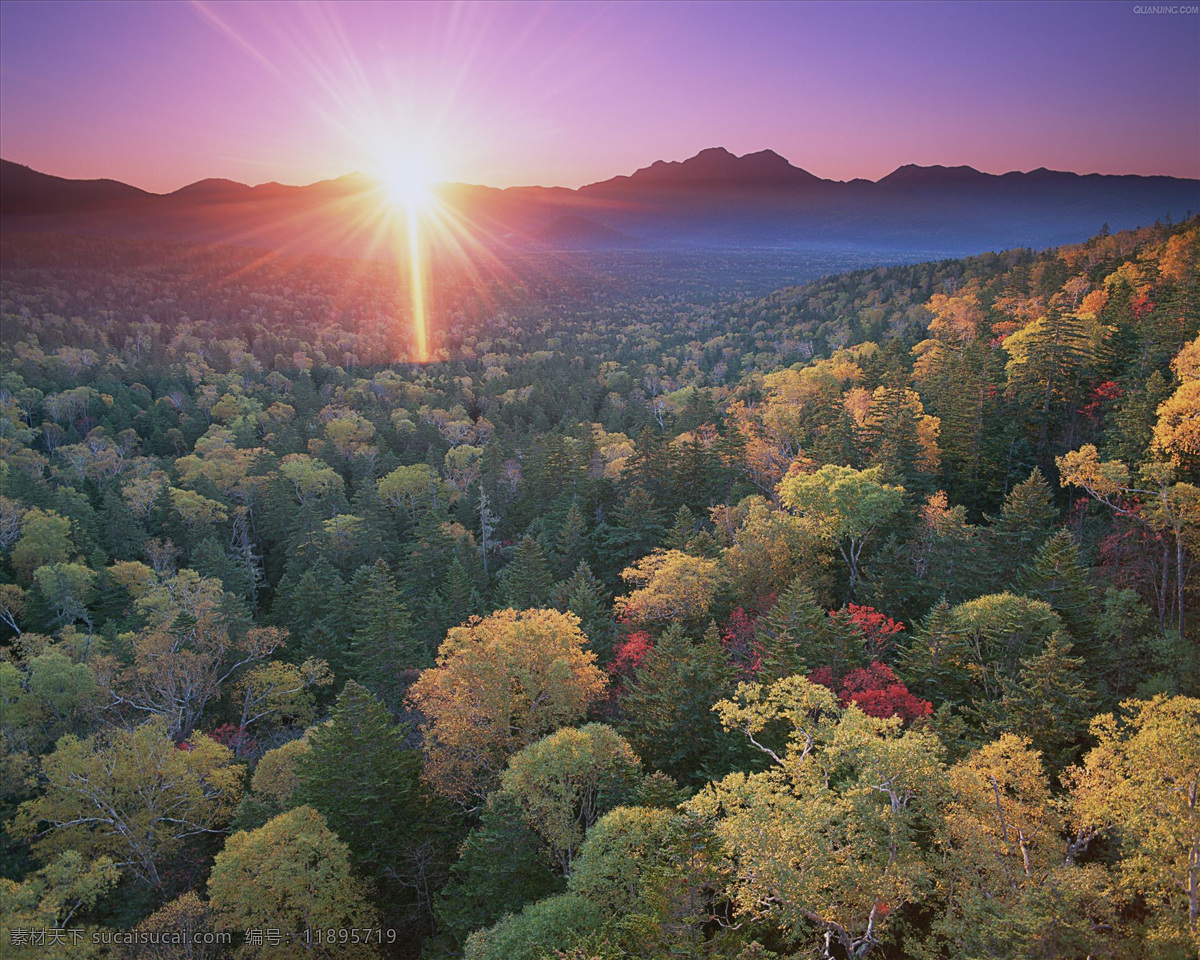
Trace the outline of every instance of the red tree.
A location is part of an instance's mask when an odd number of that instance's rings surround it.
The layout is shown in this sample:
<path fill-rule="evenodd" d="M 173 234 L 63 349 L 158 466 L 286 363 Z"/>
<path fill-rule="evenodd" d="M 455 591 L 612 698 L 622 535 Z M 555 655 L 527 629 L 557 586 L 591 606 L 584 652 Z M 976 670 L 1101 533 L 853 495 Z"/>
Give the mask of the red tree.
<path fill-rule="evenodd" d="M 913 695 L 888 665 L 875 661 L 869 667 L 853 670 L 844 677 L 836 690 L 843 705 L 854 704 L 865 713 L 871 716 L 882 718 L 897 716 L 908 722 L 932 715 L 933 709 L 932 704 Z M 809 673 L 809 681 L 835 689 L 835 683 L 832 670 L 826 666 Z"/>

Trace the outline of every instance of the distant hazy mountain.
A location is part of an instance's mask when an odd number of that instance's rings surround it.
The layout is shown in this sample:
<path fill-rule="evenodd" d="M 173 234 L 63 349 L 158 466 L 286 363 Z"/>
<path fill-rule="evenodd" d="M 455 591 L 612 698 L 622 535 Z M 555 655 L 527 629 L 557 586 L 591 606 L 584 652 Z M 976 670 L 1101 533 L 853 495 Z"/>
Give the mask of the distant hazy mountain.
<path fill-rule="evenodd" d="M 577 189 L 525 187 L 502 189 L 464 184 L 437 186 L 446 247 L 501 250 L 548 249 L 795 247 L 902 253 L 915 250 L 959 254 L 1013 247 L 1041 247 L 1085 239 L 1107 222 L 1113 231 L 1200 211 L 1200 180 L 1163 177 L 1084 175 L 1043 169 L 994 175 L 966 167 L 904 165 L 879 180 L 834 181 L 816 177 L 769 149 L 739 157 L 722 148 L 709 148 L 684 161 L 659 161 L 635 171 Z M 46 175 L 8 161 L 0 161 L 0 211 L 6 229 L 34 229 L 242 244 L 353 255 L 377 253 L 386 225 L 384 195 L 378 184 L 360 173 L 302 186 L 253 185 L 209 178 L 161 196 L 110 180 L 76 181 Z"/>

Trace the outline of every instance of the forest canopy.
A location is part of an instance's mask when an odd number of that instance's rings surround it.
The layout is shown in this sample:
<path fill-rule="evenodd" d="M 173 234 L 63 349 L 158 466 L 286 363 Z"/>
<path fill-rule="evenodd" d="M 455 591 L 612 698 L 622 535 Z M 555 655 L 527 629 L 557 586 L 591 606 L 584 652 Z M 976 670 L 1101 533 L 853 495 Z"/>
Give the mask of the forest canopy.
<path fill-rule="evenodd" d="M 188 929 L 230 935 L 192 955 L 622 960 L 665 958 L 1195 958 L 1200 950 L 1200 577 L 1200 220 L 1097 236 L 1083 244 L 847 272 L 755 297 L 712 278 L 669 296 L 647 271 L 622 287 L 532 261 L 502 280 L 447 273 L 430 290 L 432 362 L 412 363 L 404 286 L 385 265 L 251 250 L 28 234 L 3 238 L 0 293 L 0 941 L 17 944 L 31 929 L 85 929 L 87 942 L 38 956 L 150 957 L 93 933 Z M 381 931 L 375 938 L 312 940 L 326 929 Z"/>

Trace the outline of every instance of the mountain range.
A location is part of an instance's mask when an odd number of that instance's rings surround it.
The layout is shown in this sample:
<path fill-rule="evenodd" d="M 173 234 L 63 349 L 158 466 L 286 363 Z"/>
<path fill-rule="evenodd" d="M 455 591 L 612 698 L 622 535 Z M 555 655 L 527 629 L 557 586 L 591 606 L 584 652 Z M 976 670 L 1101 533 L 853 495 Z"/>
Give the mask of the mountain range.
<path fill-rule="evenodd" d="M 717 146 L 682 161 L 658 161 L 637 171 L 574 189 L 555 187 L 496 188 L 460 183 L 437 185 L 434 219 L 442 228 L 431 232 L 445 247 L 492 252 L 539 250 L 756 248 L 845 249 L 897 254 L 919 249 L 953 255 L 1015 247 L 1042 247 L 1081 240 L 1108 224 L 1113 231 L 1168 218 L 1181 219 L 1200 208 L 1200 180 L 1155 176 L 1086 175 L 1045 169 L 992 175 L 967 166 L 903 166 L 877 181 L 821 179 L 769 149 L 739 157 Z M 382 185 L 361 173 L 298 187 L 272 183 L 253 186 L 222 179 L 205 179 L 168 194 L 154 194 L 114 180 L 69 180 L 0 159 L 0 217 L 5 230 L 30 230 L 227 243 L 357 256 L 379 253 L 388 226 Z"/>

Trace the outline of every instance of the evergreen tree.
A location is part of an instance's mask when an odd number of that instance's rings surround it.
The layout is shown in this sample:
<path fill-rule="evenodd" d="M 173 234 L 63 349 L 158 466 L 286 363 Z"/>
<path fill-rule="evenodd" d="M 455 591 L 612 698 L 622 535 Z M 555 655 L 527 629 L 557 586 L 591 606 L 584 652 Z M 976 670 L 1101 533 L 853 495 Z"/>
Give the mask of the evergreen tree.
<path fill-rule="evenodd" d="M 642 487 L 656 503 L 665 503 L 668 484 L 671 473 L 671 456 L 665 439 L 662 433 L 646 425 L 635 439 L 634 452 L 627 462 L 622 472 L 622 482 L 633 488 Z"/>
<path fill-rule="evenodd" d="M 1031 658 L 1022 660 L 1020 674 L 1016 680 L 1004 679 L 1002 697 L 997 701 L 981 704 L 980 711 L 988 720 L 987 725 L 994 736 L 1009 731 L 1028 737 L 1042 753 L 1050 771 L 1065 771 L 1078 757 L 1082 739 L 1096 704 L 1094 695 L 1083 680 L 1084 659 L 1071 656 L 1072 644 L 1059 632 L 1050 638 L 1041 652 Z"/>
<path fill-rule="evenodd" d="M 712 624 L 699 643 L 692 641 L 679 624 L 672 624 L 659 638 L 631 679 L 627 680 L 619 696 L 620 720 L 616 726 L 646 763 L 682 783 L 700 785 L 726 771 L 728 742 L 711 707 L 730 692 L 732 677 L 716 627 Z"/>
<path fill-rule="evenodd" d="M 347 682 L 332 711 L 329 722 L 315 727 L 307 737 L 310 750 L 297 755 L 295 800 L 319 810 L 339 838 L 349 846 L 352 863 L 362 874 L 374 880 L 390 915 L 402 915 L 414 931 L 429 925 L 433 913 L 432 892 L 444 878 L 449 866 L 448 812 L 422 782 L 420 752 L 404 748 L 408 730 L 393 723 L 386 708 L 354 680 Z"/>
<path fill-rule="evenodd" d="M 554 538 L 552 557 L 553 574 L 559 578 L 566 577 L 581 562 L 587 539 L 587 525 L 579 505 L 579 500 L 576 498 L 571 501 L 570 507 L 558 528 Z"/>
<path fill-rule="evenodd" d="M 209 537 L 200 543 L 192 552 L 189 565 L 204 577 L 219 579 L 226 591 L 240 597 L 249 599 L 251 585 L 248 580 L 245 567 L 241 565 L 223 549 L 215 537 Z"/>
<path fill-rule="evenodd" d="M 541 544 L 535 537 L 527 536 L 520 541 L 514 559 L 501 575 L 501 598 L 506 605 L 517 610 L 522 610 L 544 606 L 548 602 L 552 581 L 550 567 Z"/>
<path fill-rule="evenodd" d="M 459 858 L 450 869 L 448 881 L 437 896 L 435 908 L 439 926 L 453 954 L 472 931 L 495 922 L 506 914 L 518 912 L 523 906 L 560 892 L 565 886 L 565 880 L 554 869 L 547 849 L 520 814 L 515 797 L 498 791 L 490 799 L 480 818 L 480 824 L 463 843 Z"/>
<path fill-rule="evenodd" d="M 311 657 L 324 660 L 337 676 L 344 676 L 347 665 L 349 625 L 345 622 L 348 599 L 347 585 L 336 568 L 327 559 L 319 558 L 298 577 L 288 573 L 280 582 L 272 608 L 275 620 L 289 630 L 289 649 L 297 663 Z"/>
<path fill-rule="evenodd" d="M 117 490 L 110 488 L 105 494 L 103 504 L 103 511 L 105 539 L 108 553 L 115 560 L 132 560 L 140 557 L 146 533 Z"/>
<path fill-rule="evenodd" d="M 451 564 L 443 584 L 439 589 L 444 605 L 449 627 L 460 624 L 473 616 L 481 615 L 485 612 L 483 599 L 474 581 L 460 558 L 456 557 Z"/>
<path fill-rule="evenodd" d="M 1031 562 L 1024 567 L 1018 579 L 1022 594 L 1046 601 L 1058 613 L 1073 636 L 1081 640 L 1088 640 L 1094 636 L 1097 599 L 1089 583 L 1087 571 L 1082 561 L 1078 546 L 1070 531 L 1061 529 L 1044 542 Z"/>
<path fill-rule="evenodd" d="M 586 562 L 581 561 L 570 578 L 556 585 L 553 592 L 554 604 L 557 609 L 573 613 L 580 618 L 581 628 L 589 641 L 589 645 L 602 663 L 612 660 L 614 626 L 611 614 L 611 597 L 594 575 Z"/>
<path fill-rule="evenodd" d="M 634 486 L 613 512 L 611 520 L 603 523 L 596 529 L 597 551 L 606 583 L 615 583 L 621 571 L 662 544 L 665 532 L 660 513 L 654 501 L 644 487 Z"/>
<path fill-rule="evenodd" d="M 688 552 L 689 541 L 697 534 L 697 526 L 695 516 L 685 503 L 676 512 L 673 526 L 668 532 L 663 544 L 667 549 Z"/>
<path fill-rule="evenodd" d="M 399 709 L 412 672 L 431 663 L 425 648 L 413 634 L 411 618 L 390 570 L 381 559 L 372 564 L 363 566 L 356 572 L 349 589 L 351 634 L 349 664 L 354 677 L 393 710 Z"/>
<path fill-rule="evenodd" d="M 990 537 L 992 541 L 996 565 L 1003 584 L 1009 583 L 1018 569 L 1029 557 L 1033 556 L 1050 533 L 1057 514 L 1053 504 L 1051 491 L 1040 470 L 1035 467 L 1028 479 L 1016 485 L 1007 495 L 999 517 L 991 517 Z"/>
<path fill-rule="evenodd" d="M 862 663 L 862 638 L 844 618 L 831 617 L 819 603 L 811 589 L 802 578 L 796 578 L 781 596 L 775 606 L 755 622 L 755 636 L 760 658 L 759 679 L 763 682 L 770 682 L 781 678 L 826 667 L 836 678 Z"/>

